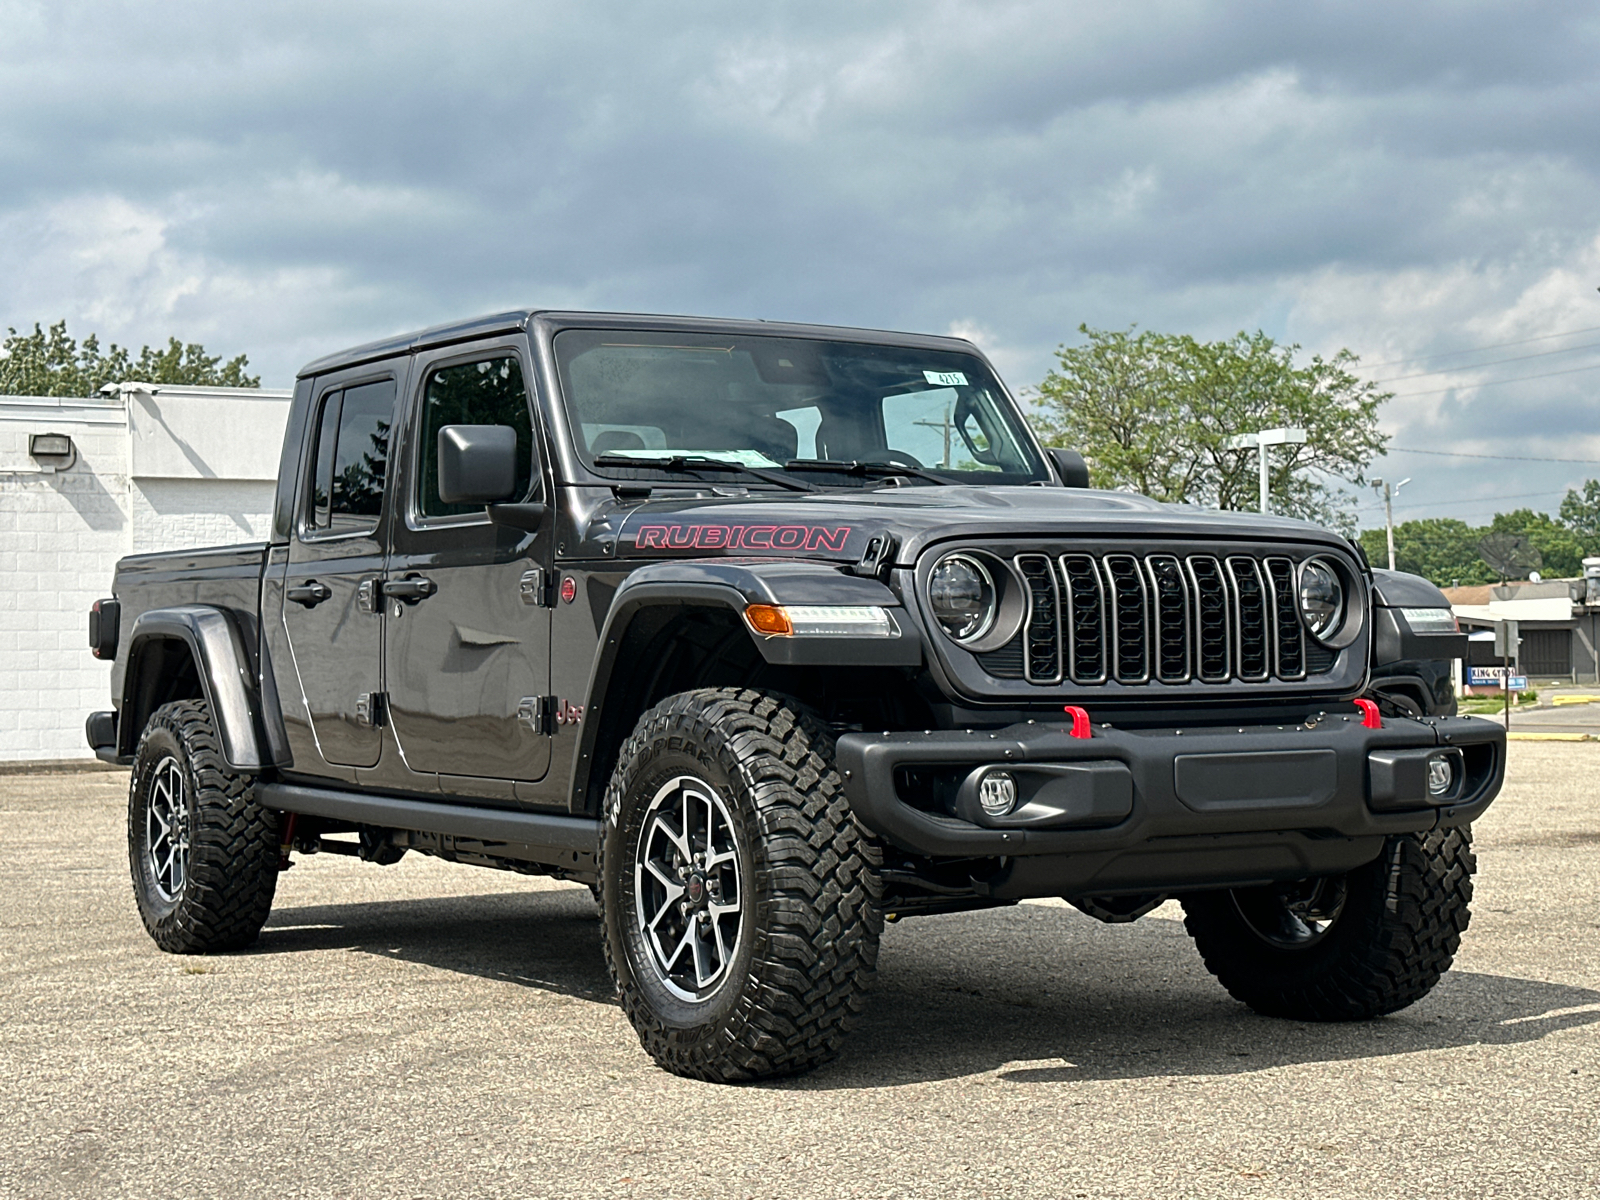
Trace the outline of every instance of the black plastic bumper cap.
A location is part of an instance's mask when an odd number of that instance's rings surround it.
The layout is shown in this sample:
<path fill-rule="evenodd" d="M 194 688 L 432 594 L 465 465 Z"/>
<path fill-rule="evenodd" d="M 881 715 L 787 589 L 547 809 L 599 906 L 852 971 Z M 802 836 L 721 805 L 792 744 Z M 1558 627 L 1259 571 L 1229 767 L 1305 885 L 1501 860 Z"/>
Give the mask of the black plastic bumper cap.
<path fill-rule="evenodd" d="M 1061 828 L 1113 826 L 1128 817 L 1133 810 L 1134 788 L 1132 773 L 1125 764 L 1112 760 L 1093 760 L 1059 764 L 986 764 L 971 771 L 958 790 L 955 802 L 957 816 L 983 828 Z M 1018 798 L 1012 810 L 1000 815 L 985 812 L 978 796 L 983 777 L 1001 771 L 1014 779 Z"/>
<path fill-rule="evenodd" d="M 1454 748 L 1419 748 L 1415 749 L 1388 749 L 1373 751 L 1368 755 L 1369 807 L 1375 811 L 1401 811 L 1450 805 L 1460 798 L 1465 779 L 1465 767 L 1462 752 Z M 1451 763 L 1452 777 L 1450 786 L 1441 793 L 1431 793 L 1429 787 L 1429 762 L 1436 758 L 1444 758 Z"/>

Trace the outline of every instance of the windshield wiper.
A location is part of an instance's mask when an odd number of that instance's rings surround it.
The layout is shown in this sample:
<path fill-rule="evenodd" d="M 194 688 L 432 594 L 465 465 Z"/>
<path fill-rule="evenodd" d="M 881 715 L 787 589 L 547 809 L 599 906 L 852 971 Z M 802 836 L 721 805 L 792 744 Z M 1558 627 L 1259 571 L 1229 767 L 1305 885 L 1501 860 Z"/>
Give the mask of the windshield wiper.
<path fill-rule="evenodd" d="M 697 471 L 719 471 L 740 473 L 794 491 L 810 492 L 817 490 L 808 483 L 740 463 L 697 455 L 664 455 L 660 457 L 641 457 L 626 455 L 601 454 L 594 458 L 595 466 L 616 467 L 642 467 L 691 474 Z"/>
<path fill-rule="evenodd" d="M 897 464 L 857 460 L 793 459 L 784 464 L 784 469 L 790 471 L 820 471 L 873 478 L 885 478 L 893 476 L 908 476 L 923 479 L 942 486 L 955 486 L 957 482 L 924 469 Z"/>

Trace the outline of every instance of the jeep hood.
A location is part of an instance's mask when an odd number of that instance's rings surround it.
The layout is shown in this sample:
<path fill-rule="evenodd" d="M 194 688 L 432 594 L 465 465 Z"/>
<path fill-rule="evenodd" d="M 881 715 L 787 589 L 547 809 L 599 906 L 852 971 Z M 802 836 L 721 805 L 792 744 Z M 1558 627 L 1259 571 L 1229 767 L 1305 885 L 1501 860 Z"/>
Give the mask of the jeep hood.
<path fill-rule="evenodd" d="M 623 559 L 677 557 L 799 557 L 840 561 L 857 561 L 873 536 L 888 533 L 898 541 L 897 563 L 909 566 L 927 546 L 956 539 L 1094 537 L 1120 538 L 1183 537 L 1212 540 L 1293 540 L 1348 547 L 1341 537 L 1306 521 L 1161 503 L 1128 493 L 1049 487 L 917 487 L 864 489 L 860 492 L 792 493 L 751 492 L 743 495 L 654 496 L 640 503 L 606 506 L 596 513 L 586 541 L 615 539 L 615 556 Z"/>

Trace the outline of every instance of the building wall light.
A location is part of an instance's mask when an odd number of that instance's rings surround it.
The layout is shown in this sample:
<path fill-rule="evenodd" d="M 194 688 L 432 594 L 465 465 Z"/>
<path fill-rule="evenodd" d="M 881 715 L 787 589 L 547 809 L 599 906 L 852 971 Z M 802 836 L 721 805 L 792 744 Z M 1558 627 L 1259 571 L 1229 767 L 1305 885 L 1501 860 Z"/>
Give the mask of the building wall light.
<path fill-rule="evenodd" d="M 39 462 L 41 466 L 58 470 L 67 470 L 77 461 L 77 451 L 72 439 L 69 435 L 57 433 L 39 433 L 30 435 L 28 449 L 30 456 Z"/>

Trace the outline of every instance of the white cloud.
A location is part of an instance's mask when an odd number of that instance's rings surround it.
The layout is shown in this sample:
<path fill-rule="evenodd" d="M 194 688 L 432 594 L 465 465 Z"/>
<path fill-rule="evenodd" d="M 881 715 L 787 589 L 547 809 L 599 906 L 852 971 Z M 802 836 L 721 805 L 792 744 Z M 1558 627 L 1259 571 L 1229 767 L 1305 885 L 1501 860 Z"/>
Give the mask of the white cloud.
<path fill-rule="evenodd" d="M 514 304 L 586 305 L 971 331 L 1018 390 L 1038 381 L 1080 322 L 1224 335 L 1255 326 L 1325 352 L 1347 344 L 1375 363 L 1593 324 L 1599 278 L 1596 23 L 1578 8 L 1408 7 L 1362 0 L 1334 8 L 1241 0 L 1154 0 L 1117 6 L 1066 6 L 1052 0 L 941 0 L 678 7 L 471 0 L 456 4 L 223 6 L 176 0 L 155 23 L 136 5 L 0 2 L 0 326 L 69 317 L 75 331 L 137 344 L 178 334 L 225 354 L 244 350 L 275 384 L 312 356 L 364 338 Z M 1396 401 L 1389 427 L 1448 447 L 1581 445 L 1589 435 L 1585 377 Z M 1445 499 L 1489 486 L 1481 469 L 1418 464 L 1411 497 Z"/>

